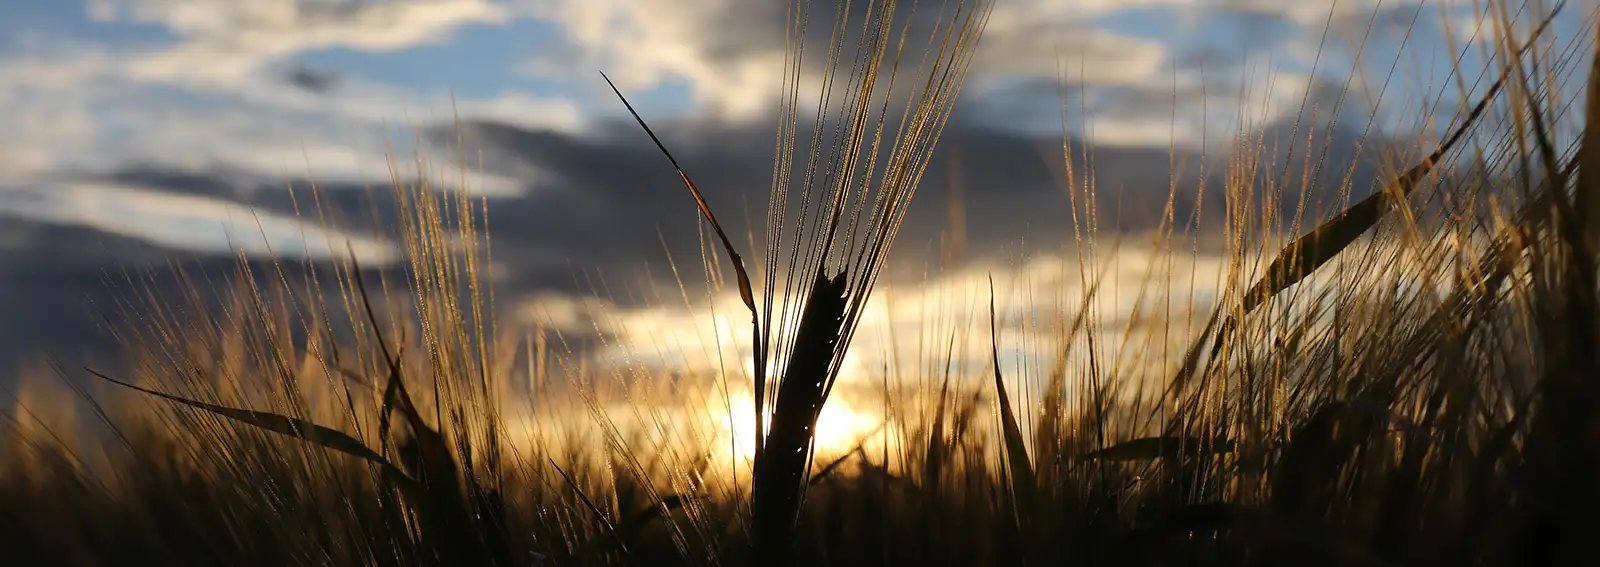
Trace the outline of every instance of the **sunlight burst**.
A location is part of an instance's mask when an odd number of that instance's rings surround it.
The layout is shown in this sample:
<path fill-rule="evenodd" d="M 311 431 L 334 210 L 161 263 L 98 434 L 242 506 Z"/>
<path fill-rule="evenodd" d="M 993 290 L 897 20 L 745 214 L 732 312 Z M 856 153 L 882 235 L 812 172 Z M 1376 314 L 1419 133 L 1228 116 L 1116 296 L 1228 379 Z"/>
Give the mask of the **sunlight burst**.
<path fill-rule="evenodd" d="M 825 458 L 846 453 L 878 433 L 881 418 L 854 407 L 843 397 L 835 397 L 827 402 L 818 418 L 815 437 L 815 452 Z M 708 404 L 708 410 L 718 417 L 719 428 L 715 450 L 724 463 L 734 456 L 743 465 L 754 460 L 754 436 L 756 428 L 753 403 L 748 392 L 741 392 L 730 402 L 718 396 Z"/>

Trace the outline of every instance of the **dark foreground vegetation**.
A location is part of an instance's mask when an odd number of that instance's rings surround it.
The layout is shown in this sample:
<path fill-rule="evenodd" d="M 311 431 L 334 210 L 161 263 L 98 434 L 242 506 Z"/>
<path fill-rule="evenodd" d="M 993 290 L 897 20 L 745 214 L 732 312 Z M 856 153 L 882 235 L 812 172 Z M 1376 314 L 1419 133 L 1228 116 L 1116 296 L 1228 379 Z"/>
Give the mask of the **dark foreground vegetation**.
<path fill-rule="evenodd" d="M 1193 346 L 1170 352 L 1100 330 L 1098 260 L 1085 253 L 1078 267 L 1085 291 L 1034 327 L 1060 347 L 1052 358 L 1010 369 L 996 345 L 1013 315 L 993 309 L 975 337 L 928 329 L 929 359 L 908 365 L 909 394 L 884 382 L 894 443 L 832 456 L 812 452 L 812 434 L 897 229 L 961 83 L 988 12 L 984 1 L 948 5 L 928 34 L 928 55 L 899 55 L 900 28 L 877 13 L 839 29 L 838 86 L 819 122 L 846 124 L 845 134 L 800 128 L 799 70 L 790 79 L 764 247 L 748 264 L 683 170 L 678 172 L 711 231 L 707 270 L 750 316 L 752 375 L 734 367 L 712 380 L 753 390 L 758 437 L 753 462 L 733 473 L 690 433 L 649 437 L 607 413 L 617 398 L 664 423 L 643 387 L 609 399 L 604 385 L 645 371 L 582 365 L 558 335 L 503 342 L 490 300 L 480 202 L 413 183 L 398 190 L 408 269 L 384 274 L 348 262 L 316 269 L 243 264 L 226 302 L 208 305 L 202 280 L 190 305 L 130 301 L 101 308 L 119 322 L 128 365 L 84 370 L 60 363 L 65 398 L 26 397 L 8 412 L 0 470 L 0 562 L 9 565 L 442 565 L 1570 565 L 1595 563 L 1600 510 L 1600 286 L 1600 126 L 1600 75 L 1591 46 L 1539 43 L 1547 11 L 1489 6 L 1493 64 L 1457 70 L 1463 101 L 1379 187 L 1351 187 L 1343 165 L 1318 161 L 1319 140 L 1267 141 L 1243 132 L 1228 164 L 1225 219 L 1215 219 L 1227 259 L 1225 294 L 1194 318 L 1135 311 L 1132 321 L 1169 326 Z M 574 408 L 593 436 L 521 435 L 513 416 L 554 413 L 557 402 Z M 1347 196 L 1344 211 L 1321 222 L 1276 212 L 1291 193 Z M 1087 220 L 1094 205 L 1082 148 L 1068 148 L 1067 187 Z M 1170 218 L 1151 246 L 1163 258 L 1187 247 L 1198 219 Z M 983 345 L 993 364 L 972 376 L 950 363 L 946 341 Z M 1088 221 L 1063 220 L 1087 251 Z M 1592 31 L 1595 14 L 1567 8 Z"/>

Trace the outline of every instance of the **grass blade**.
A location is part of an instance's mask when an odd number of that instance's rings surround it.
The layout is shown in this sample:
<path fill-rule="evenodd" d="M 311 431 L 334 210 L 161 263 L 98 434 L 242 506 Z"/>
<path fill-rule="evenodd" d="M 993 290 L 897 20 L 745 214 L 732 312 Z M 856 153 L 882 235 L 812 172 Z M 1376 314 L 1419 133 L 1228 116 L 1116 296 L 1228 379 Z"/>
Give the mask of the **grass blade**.
<path fill-rule="evenodd" d="M 700 212 L 713 229 L 733 266 L 741 299 L 750 312 L 752 320 L 752 339 L 755 345 L 753 396 L 756 423 L 754 445 L 756 454 L 763 452 L 765 441 L 761 433 L 766 430 L 765 422 L 765 408 L 767 379 L 765 375 L 767 347 L 762 334 L 761 323 L 754 300 L 752 284 L 742 258 L 723 229 L 699 190 L 664 144 L 627 100 L 620 90 L 602 71 L 602 77 L 616 94 L 635 120 L 670 162 L 693 197 Z"/>
<path fill-rule="evenodd" d="M 628 548 L 615 525 L 582 489 L 571 476 L 552 459 L 550 463 L 586 508 L 596 519 L 607 534 L 613 541 L 625 558 L 629 556 Z"/>
<path fill-rule="evenodd" d="M 669 513 L 684 507 L 694 495 L 669 494 L 653 505 L 643 508 L 628 519 L 624 525 L 628 526 L 628 531 L 632 534 L 650 522 L 663 517 Z"/>
<path fill-rule="evenodd" d="M 955 334 L 951 333 L 945 356 L 945 367 L 943 379 L 934 411 L 934 420 L 927 435 L 921 482 L 935 492 L 950 452 L 945 434 L 946 427 L 945 422 L 947 402 L 950 391 L 951 373 L 954 360 L 953 353 Z"/>
<path fill-rule="evenodd" d="M 1220 439 L 1215 441 L 1193 438 L 1165 437 L 1144 437 L 1118 443 L 1112 446 L 1084 454 L 1081 458 L 1088 459 L 1114 461 L 1135 461 L 1177 457 L 1185 455 L 1217 455 L 1232 452 L 1234 443 L 1230 440 Z"/>
<path fill-rule="evenodd" d="M 1600 250 L 1600 51 L 1598 51 L 1592 62 L 1588 81 L 1584 132 L 1577 154 L 1578 165 L 1575 200 L 1578 204 L 1578 212 L 1582 217 L 1590 251 Z M 1600 28 L 1597 28 L 1596 37 L 1600 37 Z"/>
<path fill-rule="evenodd" d="M 829 463 L 812 476 L 806 485 L 814 487 L 831 476 L 846 462 L 853 457 L 858 455 L 866 459 L 865 448 L 866 441 L 881 432 L 887 423 L 880 423 L 874 430 L 863 436 L 854 448 Z"/>
<path fill-rule="evenodd" d="M 723 229 L 718 222 L 702 194 L 658 137 L 631 105 L 612 81 L 602 72 L 602 77 L 617 95 L 630 113 L 670 162 L 693 197 L 701 213 L 713 229 L 731 260 L 736 274 L 740 296 L 754 318 L 757 314 L 751 283 L 741 255 L 736 250 Z"/>
<path fill-rule="evenodd" d="M 992 359 L 994 367 L 995 382 L 1008 466 L 1010 472 L 1012 495 L 1018 500 L 1019 506 L 1025 502 L 1031 502 L 1035 486 L 1035 475 L 1027 452 L 1026 445 L 1003 382 L 998 355 L 996 315 L 993 281 L 991 276 L 990 281 L 991 300 L 990 305 Z"/>
<path fill-rule="evenodd" d="M 202 402 L 164 393 L 112 378 L 93 369 L 85 369 L 91 374 L 105 381 L 149 395 L 202 410 L 265 430 L 300 439 L 322 447 L 369 461 L 391 469 L 394 465 L 358 440 L 342 432 L 301 419 L 265 412 L 233 408 Z"/>

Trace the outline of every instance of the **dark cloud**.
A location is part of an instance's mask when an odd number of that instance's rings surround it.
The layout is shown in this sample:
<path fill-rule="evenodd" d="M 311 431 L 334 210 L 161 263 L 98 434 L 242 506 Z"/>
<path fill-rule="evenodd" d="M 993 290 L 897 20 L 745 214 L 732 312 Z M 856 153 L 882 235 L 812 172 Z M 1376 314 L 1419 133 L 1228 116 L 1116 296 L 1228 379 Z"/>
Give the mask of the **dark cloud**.
<path fill-rule="evenodd" d="M 19 366 L 47 357 L 57 358 L 65 370 L 80 374 L 84 366 L 116 370 L 123 361 L 112 330 L 135 331 L 149 324 L 139 319 L 155 302 L 174 310 L 193 310 L 192 298 L 201 299 L 203 308 L 216 308 L 241 273 L 248 271 L 264 286 L 285 277 L 292 284 L 305 281 L 312 270 L 327 271 L 327 266 L 291 259 L 280 262 L 269 259 L 196 254 L 170 250 L 136 239 L 80 226 L 49 223 L 7 215 L 0 222 L 0 311 L 6 319 L 0 326 L 0 386 L 13 386 Z M 369 282 L 399 276 L 392 269 L 365 269 Z"/>
<path fill-rule="evenodd" d="M 600 271 L 626 280 L 651 265 L 657 277 L 664 276 L 666 247 L 681 269 L 698 267 L 700 229 L 695 208 L 667 162 L 635 125 L 618 123 L 598 135 L 578 137 L 480 122 L 464 124 L 461 136 L 469 148 L 487 147 L 550 175 L 527 198 L 493 201 L 490 212 L 497 259 L 514 265 L 516 288 L 540 288 L 570 277 L 571 269 Z M 984 256 L 1023 240 L 1042 249 L 1066 243 L 1072 234 L 1072 217 L 1060 138 L 1024 134 L 959 119 L 949 124 L 900 235 L 901 259 L 915 262 L 944 229 L 952 189 L 962 190 L 970 253 Z M 1194 216 L 1196 203 L 1205 202 L 1204 217 L 1219 225 L 1227 203 L 1223 197 L 1229 156 L 1221 150 L 1204 162 L 1196 151 L 1130 147 L 1088 147 L 1100 206 L 1098 224 L 1101 231 L 1138 230 L 1157 225 L 1173 181 L 1169 163 L 1179 164 L 1174 214 L 1180 220 Z M 764 231 L 767 194 L 772 178 L 773 131 L 749 127 L 716 128 L 692 124 L 693 137 L 673 137 L 674 124 L 656 124 L 674 154 L 703 191 L 725 227 L 739 235 Z M 1308 192 L 1313 216 L 1337 194 L 1335 187 L 1354 157 L 1357 135 L 1340 129 L 1330 137 L 1321 133 L 1312 152 L 1323 156 L 1320 188 Z M 1302 138 L 1316 120 L 1308 119 L 1297 131 L 1290 120 L 1268 126 L 1268 139 L 1280 144 L 1264 148 L 1266 166 L 1298 181 L 1304 161 L 1285 155 L 1288 139 Z M 1365 194 L 1376 169 L 1365 164 L 1353 176 L 1356 194 Z M 1291 211 L 1299 204 L 1299 183 L 1281 192 L 1282 206 Z M 1073 140 L 1080 177 L 1084 167 L 1083 140 Z M 1199 166 L 1203 162 L 1211 172 L 1202 186 Z M 1371 142 L 1369 153 L 1386 144 Z M 1212 197 L 1199 199 L 1203 187 Z M 1303 141 L 1296 155 L 1306 155 Z M 736 235 L 741 248 L 748 242 Z"/>
<path fill-rule="evenodd" d="M 669 276 L 668 260 L 674 261 L 691 289 L 700 278 L 700 239 L 704 236 L 696 208 L 666 160 L 634 123 L 617 122 L 588 135 L 532 130 L 494 122 L 470 122 L 437 130 L 441 142 L 453 143 L 458 135 L 469 151 L 484 150 L 488 171 L 514 176 L 527 171 L 541 171 L 537 179 L 526 179 L 527 194 L 488 200 L 495 260 L 510 269 L 503 284 L 511 294 L 547 290 L 587 294 L 604 285 L 625 304 L 629 286 L 657 283 Z M 945 229 L 952 190 L 961 190 L 969 252 L 978 257 L 1024 241 L 1037 249 L 1063 244 L 1073 235 L 1072 214 L 1061 139 L 987 126 L 960 113 L 946 129 L 901 233 L 902 260 L 917 263 Z M 1139 230 L 1157 225 L 1176 175 L 1174 214 L 1180 223 L 1194 215 L 1196 203 L 1204 202 L 1203 218 L 1221 220 L 1228 148 L 1211 148 L 1209 157 L 1197 151 L 1159 147 L 1094 147 L 1074 138 L 1071 143 L 1078 178 L 1092 165 L 1099 207 L 1097 223 L 1100 231 Z M 655 125 L 742 249 L 750 247 L 747 235 L 764 233 L 767 196 L 771 184 L 774 132 L 770 127 L 659 123 Z M 110 181 L 232 200 L 274 212 L 309 214 L 312 208 L 308 180 L 243 180 L 222 172 L 194 173 L 145 166 L 126 168 L 112 175 Z M 317 202 L 343 220 L 340 226 L 364 233 L 394 234 L 399 221 L 391 187 L 321 183 Z M 1279 170 L 1286 162 L 1296 180 L 1304 160 L 1283 156 L 1288 139 L 1304 138 L 1306 128 L 1326 126 L 1310 116 L 1296 131 L 1290 119 L 1268 126 L 1265 162 Z M 1357 136 L 1343 129 L 1327 138 L 1321 185 L 1336 183 L 1352 160 Z M 1370 166 L 1357 175 L 1356 193 L 1366 192 L 1372 173 Z M 1284 207 L 1295 207 L 1299 187 L 1286 192 Z M 1332 189 L 1312 190 L 1314 200 L 1332 195 Z M 1202 186 L 1200 164 L 1210 172 Z"/>
<path fill-rule="evenodd" d="M 597 291 L 623 304 L 673 302 L 677 292 L 652 285 L 670 282 L 666 259 L 675 260 L 691 292 L 700 289 L 699 222 L 694 206 L 664 158 L 632 124 L 620 123 L 592 137 L 533 131 L 496 123 L 467 123 L 461 132 L 468 146 L 485 146 L 551 174 L 522 197 L 491 199 L 489 206 L 494 259 L 509 269 L 508 278 L 496 284 L 500 302 L 550 291 L 587 295 Z M 0 364 L 15 363 L 47 351 L 63 355 L 116 352 L 91 308 L 144 289 L 158 298 L 181 299 L 186 284 L 166 270 L 168 260 L 182 257 L 192 278 L 224 284 L 238 269 L 235 258 L 177 253 L 136 240 L 82 228 L 10 218 L 0 233 L 0 307 L 9 319 L 0 329 Z M 915 273 L 945 227 L 952 188 L 962 191 L 970 257 L 994 256 L 1024 240 L 1035 251 L 1071 241 L 1072 216 L 1061 164 L 1061 140 L 1015 133 L 958 120 L 950 124 L 901 233 L 894 268 Z M 702 129 L 670 145 L 727 226 L 738 234 L 763 230 L 766 198 L 771 176 L 772 133 L 759 128 Z M 1169 154 L 1166 148 L 1092 148 L 1102 231 L 1146 229 L 1159 221 L 1169 184 Z M 199 174 L 133 166 L 110 176 L 110 181 L 232 200 L 276 212 L 293 212 L 295 203 L 285 186 L 307 187 L 307 182 L 247 182 L 221 174 Z M 399 221 L 389 188 L 324 185 L 322 203 L 364 231 L 393 234 Z M 1194 213 L 1199 155 L 1180 152 L 1175 161 L 1185 164 L 1175 211 L 1180 220 Z M 1209 179 L 1206 219 L 1222 211 L 1220 172 Z M 118 281 L 122 269 L 151 276 L 132 285 Z M 253 267 L 258 274 L 273 274 L 264 258 Z M 309 200 L 303 193 L 297 199 L 304 212 Z"/>
<path fill-rule="evenodd" d="M 130 163 L 95 180 L 118 184 L 194 196 L 213 198 L 287 216 L 299 216 L 313 222 L 319 213 L 328 213 L 339 228 L 357 232 L 392 232 L 397 211 L 393 185 L 389 183 L 345 182 L 302 178 L 265 178 L 258 175 L 224 169 L 187 170 L 146 163 Z"/>
<path fill-rule="evenodd" d="M 787 31 L 793 26 L 797 16 L 792 10 L 795 3 L 787 0 L 769 0 L 739 3 L 738 8 L 720 12 L 705 28 L 718 31 L 701 40 L 705 55 L 715 61 L 728 61 L 745 58 L 756 53 L 771 52 L 784 53 Z M 844 36 L 844 60 L 848 61 L 869 17 L 881 22 L 882 3 L 875 1 L 822 0 L 802 3 L 808 14 L 802 21 L 805 33 L 802 37 L 808 53 L 819 54 L 806 60 L 810 70 L 825 68 L 826 57 L 821 56 L 832 43 L 836 33 Z M 955 1 L 903 2 L 897 5 L 893 17 L 895 34 L 906 28 L 907 52 L 915 55 L 930 44 L 929 39 L 942 21 L 947 24 L 954 15 Z M 848 25 L 836 26 L 838 15 L 846 15 Z"/>
<path fill-rule="evenodd" d="M 307 20 L 348 18 L 357 15 L 364 9 L 375 3 L 371 0 L 297 0 L 297 13 L 300 17 Z"/>
<path fill-rule="evenodd" d="M 339 74 L 297 65 L 285 72 L 282 78 L 288 84 L 308 93 L 318 95 L 326 94 L 338 87 L 342 79 Z"/>
<path fill-rule="evenodd" d="M 134 273 L 160 266 L 168 255 L 158 248 L 132 239 L 120 237 L 85 228 L 43 223 L 22 218 L 6 217 L 0 235 L 0 311 L 6 318 L 0 329 L 0 384 L 9 384 L 12 372 L 22 363 L 47 355 L 62 356 L 67 369 L 76 370 L 89 361 L 79 360 L 83 355 L 102 362 L 114 352 L 113 343 L 102 324 L 100 314 L 114 315 L 118 295 L 111 292 L 123 274 L 118 266 L 126 266 Z M 156 278 L 150 287 L 157 296 L 177 297 L 171 285 Z"/>

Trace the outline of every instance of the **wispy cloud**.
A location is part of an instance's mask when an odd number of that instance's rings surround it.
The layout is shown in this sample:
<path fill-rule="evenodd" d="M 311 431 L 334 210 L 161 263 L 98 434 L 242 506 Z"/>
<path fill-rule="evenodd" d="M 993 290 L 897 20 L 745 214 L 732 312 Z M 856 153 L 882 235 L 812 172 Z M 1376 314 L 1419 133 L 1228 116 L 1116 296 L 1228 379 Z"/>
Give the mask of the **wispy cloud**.
<path fill-rule="evenodd" d="M 314 220 L 264 212 L 219 199 L 104 183 L 78 182 L 39 187 L 11 186 L 0 192 L 0 215 L 14 215 L 52 222 L 81 225 L 104 232 L 135 238 L 172 249 L 225 255 L 235 252 L 264 257 L 302 255 L 314 259 L 343 258 L 352 254 L 362 264 L 381 267 L 399 259 L 399 252 L 390 243 L 317 226 Z"/>

